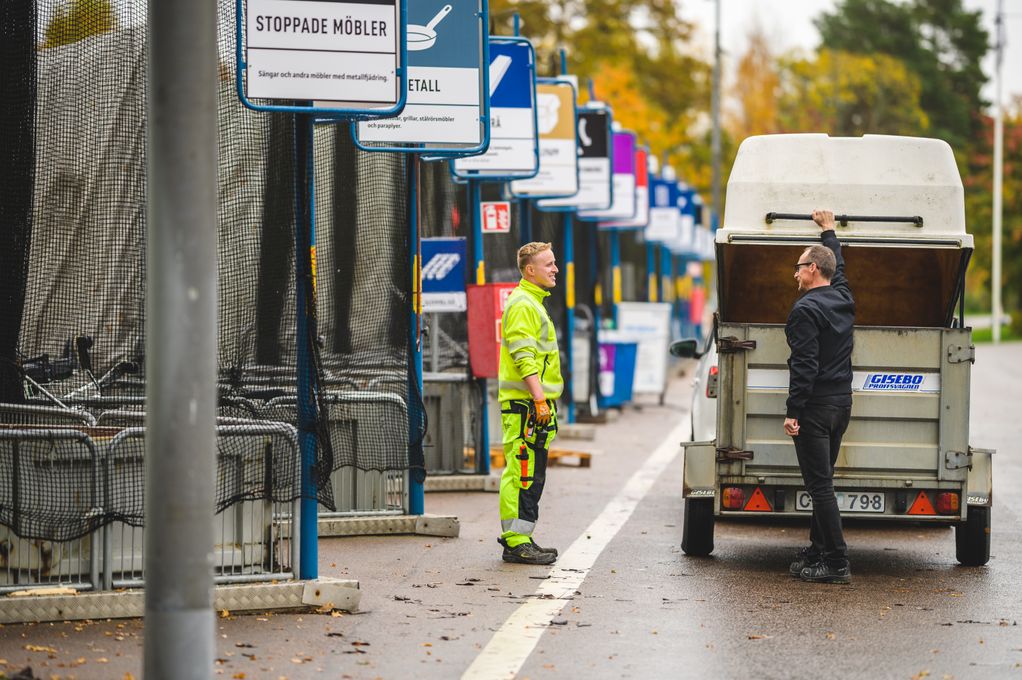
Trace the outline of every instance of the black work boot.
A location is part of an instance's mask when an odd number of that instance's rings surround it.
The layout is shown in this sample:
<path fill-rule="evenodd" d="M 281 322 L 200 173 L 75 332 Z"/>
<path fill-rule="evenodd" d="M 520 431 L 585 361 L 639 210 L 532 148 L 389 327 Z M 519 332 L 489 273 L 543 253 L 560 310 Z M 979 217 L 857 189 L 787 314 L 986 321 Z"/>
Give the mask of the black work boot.
<path fill-rule="evenodd" d="M 845 562 L 843 566 L 836 566 L 829 564 L 824 560 L 820 560 L 814 564 L 808 566 L 803 569 L 800 574 L 800 578 L 804 581 L 818 583 L 849 584 L 851 575 L 849 563 Z"/>
<path fill-rule="evenodd" d="M 545 548 L 538 545 L 535 540 L 530 537 L 532 544 L 538 551 L 552 554 L 556 558 L 558 555 L 558 550 L 555 548 Z"/>
<path fill-rule="evenodd" d="M 795 556 L 795 560 L 790 565 L 789 570 L 789 574 L 794 577 L 800 577 L 802 570 L 807 567 L 817 562 L 821 559 L 820 553 L 815 550 L 812 546 L 807 546 L 799 549 Z"/>
<path fill-rule="evenodd" d="M 511 563 L 542 565 L 548 565 L 553 563 L 556 559 L 556 555 L 549 552 L 540 551 L 534 543 L 530 542 L 523 543 L 513 548 L 509 548 L 505 540 L 499 538 L 498 541 L 504 548 L 502 556 L 503 561 Z"/>

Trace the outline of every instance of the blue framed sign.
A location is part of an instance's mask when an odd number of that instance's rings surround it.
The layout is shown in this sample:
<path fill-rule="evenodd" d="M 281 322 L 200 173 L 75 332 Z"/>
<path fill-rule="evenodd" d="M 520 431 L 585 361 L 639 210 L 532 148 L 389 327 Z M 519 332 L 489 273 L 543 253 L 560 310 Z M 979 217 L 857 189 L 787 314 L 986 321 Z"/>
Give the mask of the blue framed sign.
<path fill-rule="evenodd" d="M 696 193 L 683 182 L 675 182 L 676 190 L 674 194 L 678 225 L 677 235 L 673 242 L 666 244 L 674 255 L 693 256 L 697 254 L 696 233 L 692 199 Z"/>
<path fill-rule="evenodd" d="M 676 200 L 677 186 L 675 182 L 655 177 L 650 180 L 649 203 L 649 221 L 644 232 L 645 240 L 653 242 L 659 242 L 666 245 L 677 239 L 680 226 L 680 215 L 676 206 Z"/>
<path fill-rule="evenodd" d="M 579 175 L 578 154 L 576 144 L 577 128 L 576 89 L 570 80 L 559 78 L 537 78 L 536 92 L 537 114 L 537 123 L 539 135 L 539 170 L 533 178 L 515 180 L 510 183 L 511 194 L 517 198 L 562 197 L 575 195 L 579 189 Z"/>
<path fill-rule="evenodd" d="M 636 134 L 630 131 L 613 132 L 613 176 L 612 180 L 613 188 L 612 203 L 609 208 L 601 210 L 579 210 L 578 219 L 603 221 L 608 220 L 631 220 L 635 215 L 637 206 L 636 201 Z"/>
<path fill-rule="evenodd" d="M 490 36 L 489 43 L 490 144 L 485 154 L 459 158 L 450 164 L 455 177 L 464 179 L 508 180 L 534 177 L 539 170 L 538 133 L 536 107 L 535 53 L 532 44 L 527 39 Z"/>
<path fill-rule="evenodd" d="M 467 254 L 466 239 L 462 237 L 452 238 L 424 238 L 420 240 L 422 261 L 422 296 L 423 312 L 460 312 L 466 310 L 466 260 Z"/>
<path fill-rule="evenodd" d="M 488 70 L 487 2 L 482 0 L 417 0 L 408 10 L 407 48 L 408 52 L 407 101 L 401 114 L 393 118 L 352 123 L 352 134 L 357 146 L 365 151 L 425 152 L 433 156 L 480 153 L 487 149 L 490 131 L 489 121 Z"/>
<path fill-rule="evenodd" d="M 649 151 L 647 147 L 642 146 L 635 148 L 635 194 L 636 208 L 634 216 L 630 219 L 611 221 L 599 223 L 599 229 L 635 230 L 645 228 L 649 221 L 649 211 L 650 207 L 649 200 Z"/>
<path fill-rule="evenodd" d="M 591 104 L 579 109 L 577 138 L 579 174 L 579 191 L 573 197 L 537 200 L 536 205 L 539 210 L 562 211 L 589 209 L 605 209 L 611 206 L 613 199 L 613 191 L 611 167 L 613 159 L 612 126 L 612 110 L 601 104 L 595 106 Z"/>
<path fill-rule="evenodd" d="M 241 103 L 254 110 L 326 114 L 352 118 L 370 118 L 395 115 L 403 109 L 406 99 L 405 0 L 237 0 L 236 15 L 237 90 Z"/>

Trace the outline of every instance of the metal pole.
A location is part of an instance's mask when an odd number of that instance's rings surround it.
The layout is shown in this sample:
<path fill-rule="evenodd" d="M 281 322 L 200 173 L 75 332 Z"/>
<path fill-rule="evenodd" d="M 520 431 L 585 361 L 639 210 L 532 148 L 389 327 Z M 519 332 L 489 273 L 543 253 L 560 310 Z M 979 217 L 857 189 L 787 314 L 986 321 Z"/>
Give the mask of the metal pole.
<path fill-rule="evenodd" d="M 620 236 L 618 230 L 613 229 L 609 232 L 612 285 L 611 297 L 612 313 L 616 328 L 617 319 L 618 305 L 622 300 L 621 260 L 620 249 Z"/>
<path fill-rule="evenodd" d="M 992 341 L 999 344 L 1001 338 L 1002 300 L 1002 196 L 1003 164 L 1003 118 L 1002 95 L 1002 69 L 1004 40 L 1003 35 L 1003 0 L 998 0 L 996 23 L 997 40 L 996 49 L 994 134 L 992 232 L 992 267 L 991 278 L 992 300 Z"/>
<path fill-rule="evenodd" d="M 715 0 L 715 34 L 714 61 L 712 81 L 712 98 L 711 105 L 712 127 L 712 178 L 713 210 L 718 219 L 722 212 L 721 189 L 721 135 L 720 110 L 721 58 L 720 38 L 721 12 L 721 0 Z"/>
<path fill-rule="evenodd" d="M 144 674 L 151 679 L 212 678 L 215 654 L 215 624 L 213 601 L 214 490 L 216 445 L 217 269 L 217 88 L 216 5 L 203 0 L 182 0 L 172 3 L 151 0 L 149 4 L 148 168 L 148 203 L 146 325 L 147 404 L 144 559 L 146 564 Z"/>
<path fill-rule="evenodd" d="M 421 338 L 421 326 L 422 310 L 419 212 L 419 189 L 420 159 L 417 154 L 412 154 L 409 160 L 410 238 L 412 288 L 413 296 L 409 329 L 410 351 L 412 355 L 413 379 L 416 383 L 417 393 L 410 395 L 408 412 L 409 420 L 409 434 L 413 435 L 420 424 L 419 395 L 423 394 L 423 358 Z M 409 515 L 424 515 L 424 482 L 416 480 L 414 475 L 409 474 Z M 439 332 L 431 338 L 431 342 L 438 348 Z M 439 322 L 435 327 L 439 331 Z M 439 369 L 434 365 L 434 371 Z"/>
<path fill-rule="evenodd" d="M 647 241 L 646 245 L 647 265 L 647 300 L 654 303 L 658 302 L 657 288 L 656 257 L 656 250 L 657 246 L 653 243 Z"/>
<path fill-rule="evenodd" d="M 573 358 L 573 339 L 575 308 L 574 236 L 574 221 L 572 217 L 572 213 L 569 211 L 564 213 L 563 223 L 564 227 L 564 251 L 563 256 L 566 270 L 565 283 L 566 317 L 566 330 L 567 338 L 564 344 L 566 352 L 569 375 L 573 376 L 574 369 Z M 573 380 L 569 380 L 565 386 L 566 390 L 566 419 L 568 424 L 575 423 L 575 411 L 573 387 Z"/>
<path fill-rule="evenodd" d="M 525 245 L 533 240 L 532 230 L 531 209 L 530 200 L 523 198 L 520 201 L 520 244 Z"/>
<path fill-rule="evenodd" d="M 298 438 L 301 467 L 301 487 L 299 535 L 301 560 L 298 578 L 309 580 L 318 578 L 318 508 L 316 480 L 313 473 L 316 456 L 316 413 L 315 400 L 316 380 L 312 356 L 312 310 L 307 303 L 307 296 L 315 287 L 311 265 L 315 254 L 314 199 L 314 119 L 311 115 L 295 114 L 295 193 L 298 204 L 295 233 L 296 315 L 296 363 Z"/>
<path fill-rule="evenodd" d="M 485 275 L 485 260 L 483 242 L 481 205 L 481 182 L 477 180 L 469 180 L 468 184 L 470 208 L 472 216 L 473 242 L 473 262 L 476 275 L 476 285 L 482 285 L 486 284 Z M 479 443 L 476 459 L 476 473 L 484 475 L 490 475 L 490 464 L 488 418 L 488 389 L 486 379 L 479 379 L 478 384 L 481 393 L 480 400 L 480 430 Z"/>

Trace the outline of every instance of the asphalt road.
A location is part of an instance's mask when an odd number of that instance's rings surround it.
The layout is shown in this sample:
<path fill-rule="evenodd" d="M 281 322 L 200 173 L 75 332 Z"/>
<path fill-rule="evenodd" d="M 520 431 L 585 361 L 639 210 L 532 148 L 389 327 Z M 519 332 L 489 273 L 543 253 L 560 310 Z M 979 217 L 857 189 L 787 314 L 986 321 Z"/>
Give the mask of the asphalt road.
<path fill-rule="evenodd" d="M 666 405 L 630 408 L 615 422 L 599 427 L 597 442 L 560 442 L 564 447 L 597 449 L 592 468 L 551 468 L 536 539 L 565 551 L 599 538 L 598 521 L 623 498 L 634 507 L 580 582 L 557 613 L 512 635 L 506 654 L 535 644 L 517 673 L 520 678 L 982 678 L 1022 678 L 1022 496 L 1015 491 L 1022 483 L 1018 446 L 1022 439 L 1022 344 L 980 347 L 973 375 L 972 444 L 995 449 L 992 559 L 986 567 L 967 568 L 956 565 L 953 529 L 857 522 L 845 523 L 854 577 L 850 586 L 812 585 L 790 578 L 786 572 L 792 551 L 806 540 L 803 522 L 718 522 L 713 556 L 693 559 L 681 553 L 681 457 L 676 455 L 644 494 L 621 494 L 629 479 L 645 465 L 669 432 L 686 418 L 689 376 L 673 380 Z M 213 676 L 231 678 L 459 678 L 472 666 L 512 615 L 540 598 L 551 569 L 503 564 L 498 548 L 495 494 L 428 494 L 426 512 L 458 515 L 462 524 L 460 538 L 386 537 L 323 540 L 320 544 L 321 575 L 359 578 L 363 589 L 362 612 L 354 615 L 286 614 L 218 618 L 218 657 Z M 135 620 L 7 626 L 0 629 L 0 667 L 10 673 L 30 664 L 40 678 L 140 678 L 143 624 Z"/>

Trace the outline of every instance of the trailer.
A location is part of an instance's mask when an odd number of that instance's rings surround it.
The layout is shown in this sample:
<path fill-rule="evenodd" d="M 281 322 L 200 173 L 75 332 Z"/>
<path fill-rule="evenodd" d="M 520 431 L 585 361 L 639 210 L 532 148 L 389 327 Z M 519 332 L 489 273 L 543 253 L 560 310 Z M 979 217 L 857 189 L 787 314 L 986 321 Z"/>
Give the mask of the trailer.
<path fill-rule="evenodd" d="M 813 209 L 833 209 L 855 303 L 852 417 L 835 466 L 834 483 L 842 516 L 955 525 L 957 560 L 965 565 L 983 565 L 989 560 L 993 452 L 969 445 L 970 377 L 975 351 L 964 317 L 965 274 L 974 245 L 965 225 L 963 188 L 951 148 L 941 140 L 877 135 L 841 139 L 818 134 L 752 136 L 741 144 L 728 184 L 724 222 L 715 237 L 719 304 L 712 337 L 716 366 L 714 392 L 698 390 L 694 398 L 715 402 L 717 435 L 711 440 L 685 443 L 683 551 L 692 556 L 712 553 L 715 518 L 733 516 L 809 517 L 813 504 L 803 485 L 792 441 L 783 431 L 788 384 L 785 321 L 798 293 L 790 270 L 804 248 L 819 241 L 819 229 L 809 216 Z M 684 340 L 672 347 L 673 353 L 707 360 L 708 348 Z"/>

